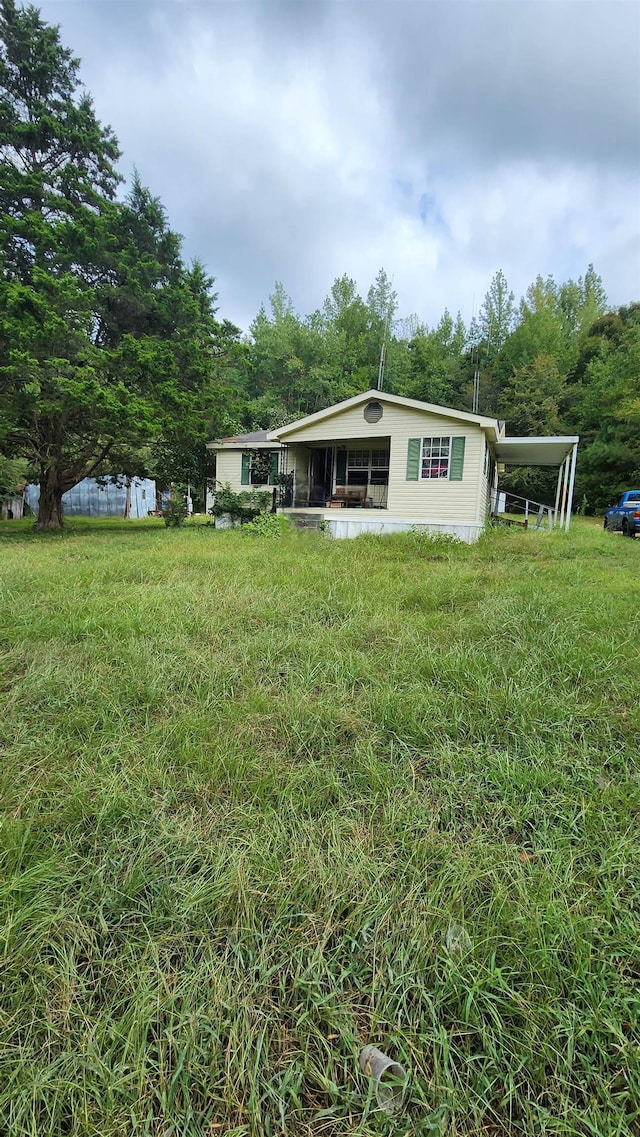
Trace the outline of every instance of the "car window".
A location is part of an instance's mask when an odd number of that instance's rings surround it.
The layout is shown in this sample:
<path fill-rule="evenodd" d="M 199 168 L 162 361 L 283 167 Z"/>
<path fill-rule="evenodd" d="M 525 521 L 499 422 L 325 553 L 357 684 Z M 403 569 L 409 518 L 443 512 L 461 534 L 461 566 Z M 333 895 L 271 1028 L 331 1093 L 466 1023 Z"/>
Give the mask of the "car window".
<path fill-rule="evenodd" d="M 629 502 L 636 502 L 640 501 L 640 493 L 633 493 L 628 495 L 627 500 Z"/>

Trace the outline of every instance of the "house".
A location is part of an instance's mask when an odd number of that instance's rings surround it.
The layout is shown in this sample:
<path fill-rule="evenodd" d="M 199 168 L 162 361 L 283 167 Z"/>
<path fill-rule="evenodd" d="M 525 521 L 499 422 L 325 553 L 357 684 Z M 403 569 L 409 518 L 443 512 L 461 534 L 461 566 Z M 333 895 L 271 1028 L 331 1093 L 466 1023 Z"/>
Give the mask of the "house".
<path fill-rule="evenodd" d="M 578 441 L 577 437 L 514 439 L 505 438 L 504 424 L 494 419 L 373 390 L 368 391 L 280 428 L 238 435 L 207 445 L 216 452 L 217 484 L 228 483 L 234 492 L 255 488 L 277 491 L 278 505 L 284 512 L 323 522 L 335 537 L 352 537 L 364 532 L 390 533 L 418 526 L 471 542 L 479 536 L 497 502 L 499 464 L 559 466 L 558 491 L 554 513 L 568 523 Z"/>

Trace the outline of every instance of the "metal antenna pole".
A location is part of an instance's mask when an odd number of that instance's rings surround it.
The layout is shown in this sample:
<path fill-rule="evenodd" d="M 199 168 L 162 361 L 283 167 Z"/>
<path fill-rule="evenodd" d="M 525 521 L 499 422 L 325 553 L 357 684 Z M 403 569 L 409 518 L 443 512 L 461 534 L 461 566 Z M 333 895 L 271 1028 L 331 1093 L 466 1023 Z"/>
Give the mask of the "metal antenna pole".
<path fill-rule="evenodd" d="M 384 371 L 386 351 L 386 340 L 383 339 L 380 356 L 377 386 L 377 390 L 382 390 L 382 386 L 384 377 Z"/>
<path fill-rule="evenodd" d="M 386 356 L 386 341 L 389 329 L 390 315 L 389 309 L 387 310 L 383 332 L 383 338 L 381 348 L 379 366 L 377 385 L 377 390 L 382 390 L 384 375 Z M 393 288 L 393 276 L 389 285 Z"/>
<path fill-rule="evenodd" d="M 479 397 L 479 343 L 477 342 L 472 346 L 471 355 L 471 360 L 473 368 L 473 383 L 472 406 L 472 413 L 477 413 Z M 472 298 L 472 313 L 470 330 L 474 329 L 475 317 L 475 291 Z M 474 351 L 475 353 L 475 364 L 474 361 Z"/>
<path fill-rule="evenodd" d="M 478 413 L 479 397 L 479 364 L 480 354 L 479 345 L 476 345 L 476 359 L 473 376 L 473 388 L 472 411 L 475 415 Z"/>

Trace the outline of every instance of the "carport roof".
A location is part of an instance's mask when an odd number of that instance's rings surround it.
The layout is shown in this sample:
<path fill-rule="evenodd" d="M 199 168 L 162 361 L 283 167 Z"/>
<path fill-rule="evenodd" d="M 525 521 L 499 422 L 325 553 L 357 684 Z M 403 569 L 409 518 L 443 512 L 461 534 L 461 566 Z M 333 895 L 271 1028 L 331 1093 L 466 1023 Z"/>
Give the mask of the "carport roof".
<path fill-rule="evenodd" d="M 560 466 L 567 457 L 573 446 L 579 442 L 579 436 L 553 436 L 551 437 L 508 437 L 500 439 L 495 445 L 495 454 L 498 461 L 506 464 L 522 466 Z"/>

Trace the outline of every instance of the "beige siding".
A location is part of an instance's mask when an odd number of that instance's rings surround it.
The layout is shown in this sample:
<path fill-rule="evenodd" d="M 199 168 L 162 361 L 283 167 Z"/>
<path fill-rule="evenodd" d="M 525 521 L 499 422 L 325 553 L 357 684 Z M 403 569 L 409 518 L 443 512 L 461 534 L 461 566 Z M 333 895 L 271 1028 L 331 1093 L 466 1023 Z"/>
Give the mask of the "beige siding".
<path fill-rule="evenodd" d="M 382 419 L 377 423 L 369 425 L 364 418 L 364 403 L 358 406 L 328 417 L 320 422 L 285 435 L 281 440 L 286 444 L 299 441 L 331 444 L 332 441 L 387 437 L 408 419 L 416 422 L 416 412 L 389 404 L 384 406 Z M 422 420 L 426 417 L 423 413 L 418 413 L 417 418 Z"/>
<path fill-rule="evenodd" d="M 432 519 L 469 521 L 478 520 L 478 480 L 481 475 L 482 447 L 485 436 L 479 427 L 440 420 L 429 425 L 425 424 L 420 432 L 394 433 L 391 443 L 388 508 L 389 512 Z M 465 436 L 465 451 L 463 477 L 461 481 L 450 481 L 446 479 L 407 481 L 406 476 L 407 448 L 408 439 L 415 436 L 424 437 L 442 435 Z M 413 428 L 417 425 L 414 419 Z"/>
<path fill-rule="evenodd" d="M 228 483 L 232 491 L 236 493 L 254 490 L 266 491 L 275 488 L 271 485 L 243 485 L 241 480 L 242 472 L 242 450 L 216 450 L 216 480 L 217 484 Z"/>
<path fill-rule="evenodd" d="M 484 475 L 484 461 L 483 461 L 481 482 L 480 483 L 480 492 L 479 519 L 484 522 L 488 519 L 491 508 L 491 495 L 492 485 L 489 477 Z M 495 478 L 495 455 L 491 447 L 489 448 L 490 458 L 490 462 L 489 473 L 491 473 L 491 467 L 493 467 Z"/>
<path fill-rule="evenodd" d="M 229 484 L 233 492 L 237 493 L 246 488 L 241 483 L 241 451 L 237 450 L 229 451 L 216 450 L 216 481 L 218 485 L 225 484 Z"/>
<path fill-rule="evenodd" d="M 387 510 L 391 514 L 428 520 L 483 521 L 485 515 L 480 513 L 479 481 L 483 479 L 484 431 L 478 426 L 428 412 L 386 404 L 382 418 L 377 424 L 369 424 L 364 420 L 362 404 L 286 436 L 282 442 L 322 442 L 391 439 L 388 503 Z M 443 479 L 406 481 L 407 446 L 409 437 L 465 436 L 465 453 L 463 479 L 458 482 Z"/>

